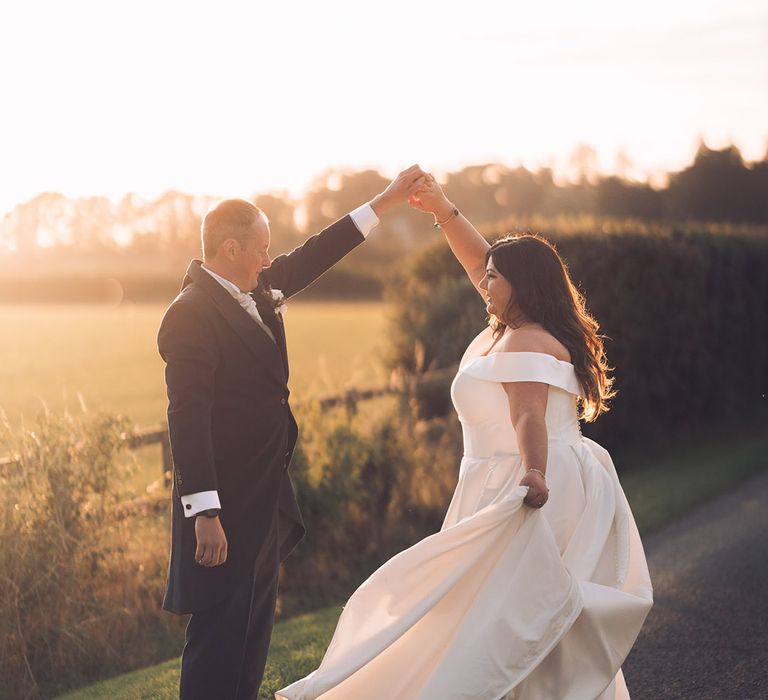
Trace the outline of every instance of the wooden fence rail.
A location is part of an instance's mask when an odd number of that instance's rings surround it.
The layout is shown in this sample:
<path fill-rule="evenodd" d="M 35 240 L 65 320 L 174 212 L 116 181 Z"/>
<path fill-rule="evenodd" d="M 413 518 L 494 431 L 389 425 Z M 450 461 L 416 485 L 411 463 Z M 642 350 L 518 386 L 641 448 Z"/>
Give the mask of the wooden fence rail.
<path fill-rule="evenodd" d="M 308 403 L 317 403 L 322 410 L 344 406 L 349 416 L 356 414 L 358 403 L 388 395 L 399 395 L 403 397 L 412 395 L 419 386 L 445 381 L 455 374 L 457 366 L 444 369 L 435 370 L 397 382 L 390 386 L 361 390 L 353 389 L 341 394 L 318 399 Z M 169 434 L 167 425 L 162 423 L 138 429 L 126 438 L 128 448 L 132 450 L 146 446 L 160 444 L 162 452 L 162 477 L 166 487 L 171 487 L 173 466 Z M 0 457 L 0 473 L 18 465 L 18 460 L 12 456 Z"/>

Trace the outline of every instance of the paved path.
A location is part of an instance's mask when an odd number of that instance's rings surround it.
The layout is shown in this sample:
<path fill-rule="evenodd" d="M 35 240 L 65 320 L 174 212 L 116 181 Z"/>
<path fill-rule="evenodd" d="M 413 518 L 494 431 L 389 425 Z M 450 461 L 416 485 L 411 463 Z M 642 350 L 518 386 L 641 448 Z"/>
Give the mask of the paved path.
<path fill-rule="evenodd" d="M 726 494 L 644 540 L 653 584 L 655 603 L 635 646 L 623 667 L 632 700 L 694 699 L 699 700 L 749 700 L 768 699 L 768 477 L 767 473 L 753 478 Z"/>

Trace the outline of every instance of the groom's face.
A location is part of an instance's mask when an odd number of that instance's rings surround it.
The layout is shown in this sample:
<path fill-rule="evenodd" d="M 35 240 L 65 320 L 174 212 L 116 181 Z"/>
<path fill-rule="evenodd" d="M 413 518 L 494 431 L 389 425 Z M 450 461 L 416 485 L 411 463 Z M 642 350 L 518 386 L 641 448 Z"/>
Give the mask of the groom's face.
<path fill-rule="evenodd" d="M 269 225 L 263 217 L 259 217 L 257 221 L 242 242 L 241 247 L 241 253 L 238 257 L 238 273 L 248 280 L 248 289 L 254 289 L 257 285 L 261 271 L 270 266 L 271 262 L 269 255 L 270 235 Z"/>

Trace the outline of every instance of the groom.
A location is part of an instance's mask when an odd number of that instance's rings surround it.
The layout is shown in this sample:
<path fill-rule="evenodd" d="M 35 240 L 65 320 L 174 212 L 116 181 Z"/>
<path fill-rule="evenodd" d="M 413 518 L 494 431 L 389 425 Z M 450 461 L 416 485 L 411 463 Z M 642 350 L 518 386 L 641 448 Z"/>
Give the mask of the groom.
<path fill-rule="evenodd" d="M 279 304 L 308 286 L 362 242 L 387 209 L 404 202 L 420 186 L 424 173 L 415 165 L 399 174 L 382 193 L 290 252 L 269 261 L 270 229 L 263 211 L 243 200 L 226 200 L 207 213 L 202 223 L 203 262 L 191 261 L 181 291 L 165 313 L 158 335 L 158 349 L 166 364 L 169 430 L 174 466 L 171 552 L 164 609 L 177 614 L 190 614 L 182 660 L 180 695 L 181 699 L 256 699 L 264 670 L 274 617 L 279 566 L 304 535 L 304 526 L 287 471 L 299 431 L 289 406 L 287 344 Z"/>

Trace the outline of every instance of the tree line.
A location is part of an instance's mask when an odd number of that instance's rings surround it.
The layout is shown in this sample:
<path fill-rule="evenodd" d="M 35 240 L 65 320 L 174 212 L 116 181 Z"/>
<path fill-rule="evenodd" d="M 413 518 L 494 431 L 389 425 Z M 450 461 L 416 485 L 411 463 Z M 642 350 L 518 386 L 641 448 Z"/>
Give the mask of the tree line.
<path fill-rule="evenodd" d="M 615 176 L 598 176 L 591 167 L 588 147 L 579 159 L 577 181 L 559 185 L 549 167 L 534 171 L 497 164 L 472 165 L 446 175 L 445 188 L 453 200 L 478 224 L 501 221 L 511 216 L 554 216 L 587 214 L 595 216 L 673 221 L 713 221 L 740 224 L 768 224 L 768 152 L 762 161 L 745 162 L 737 146 L 714 150 L 701 143 L 691 165 L 667 176 L 668 184 L 661 188 Z M 103 197 L 69 199 L 58 193 L 44 193 L 15 207 L 0 223 L 0 243 L 5 250 L 29 255 L 54 248 L 60 253 L 66 250 L 81 254 L 114 251 L 125 253 L 171 253 L 185 257 L 199 253 L 199 220 L 216 199 L 177 192 L 168 192 L 150 202 L 129 193 L 116 204 Z M 385 177 L 373 170 L 350 172 L 328 172 L 318 177 L 300 200 L 278 193 L 254 195 L 253 201 L 269 215 L 275 247 L 287 249 L 373 196 L 388 183 Z M 389 219 L 377 245 L 377 256 L 390 257 L 424 233 L 424 219 L 405 210 Z"/>

